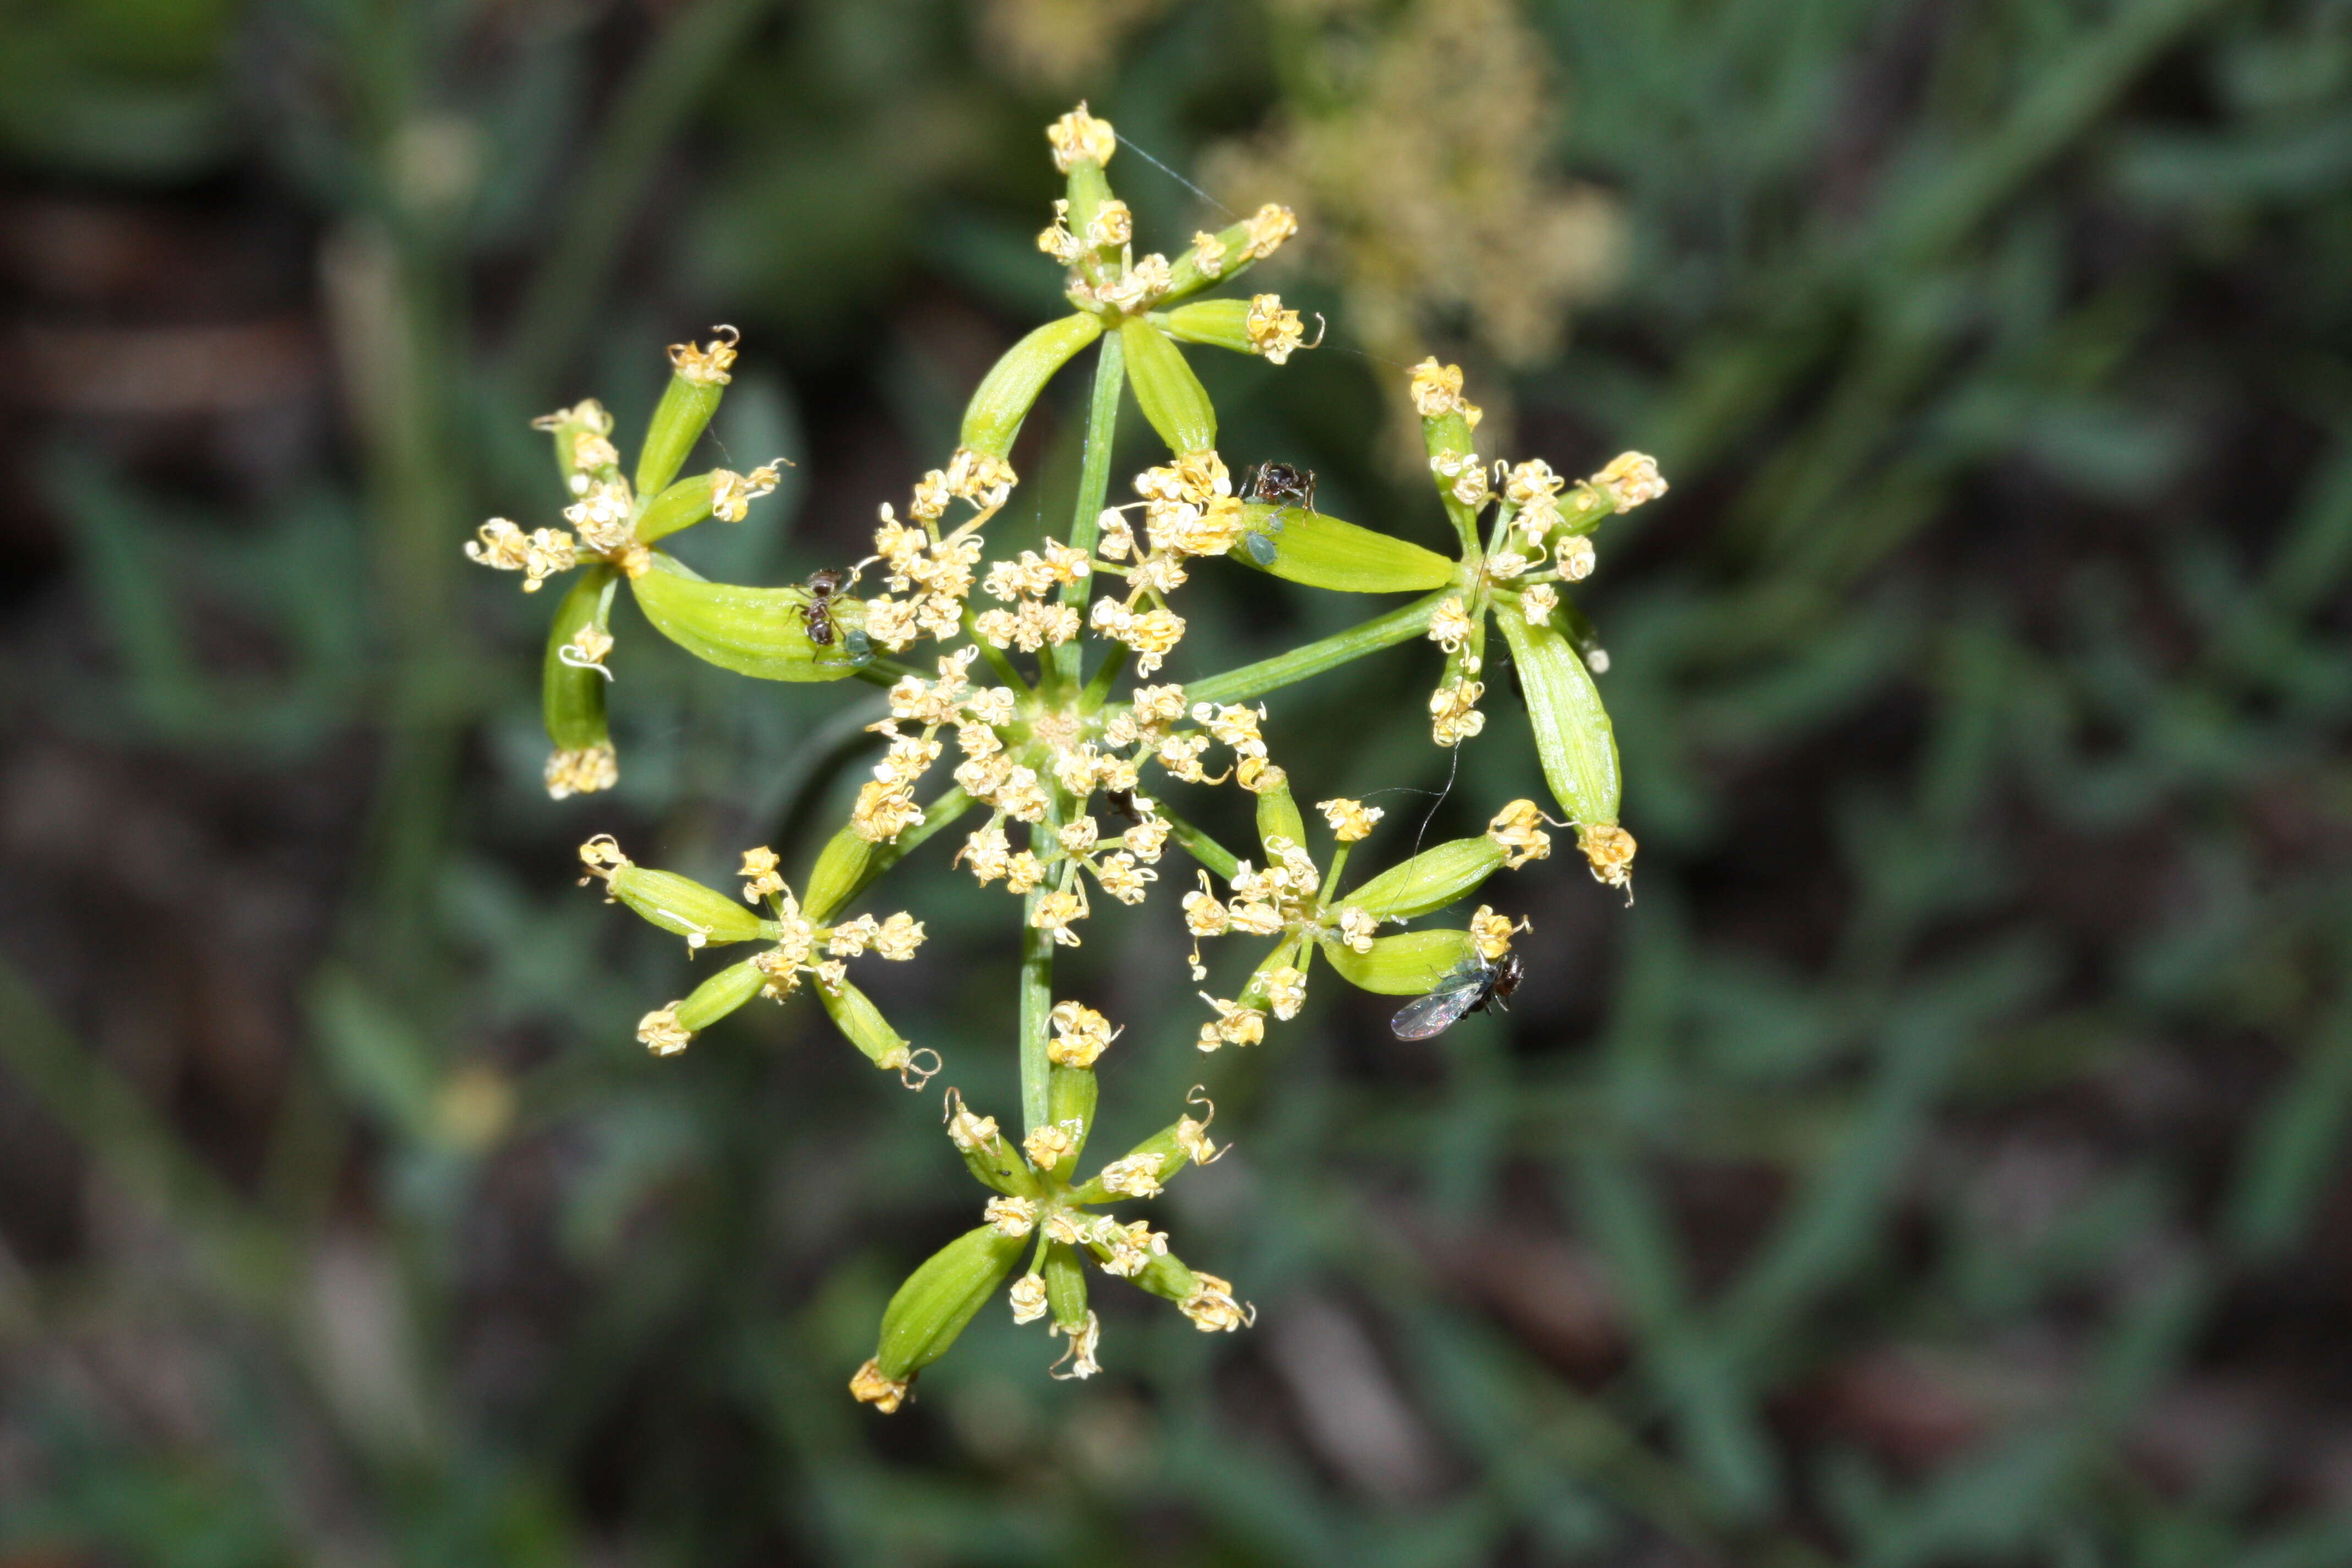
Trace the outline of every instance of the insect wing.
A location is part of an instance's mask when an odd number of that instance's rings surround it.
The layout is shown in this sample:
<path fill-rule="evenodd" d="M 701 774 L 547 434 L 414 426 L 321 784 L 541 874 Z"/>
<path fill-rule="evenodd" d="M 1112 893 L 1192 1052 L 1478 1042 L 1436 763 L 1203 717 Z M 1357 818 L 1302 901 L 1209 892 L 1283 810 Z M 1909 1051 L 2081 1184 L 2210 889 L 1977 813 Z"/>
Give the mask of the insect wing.
<path fill-rule="evenodd" d="M 1409 1003 L 1392 1016 L 1391 1031 L 1400 1039 L 1417 1040 L 1435 1037 L 1456 1024 L 1487 991 L 1482 975 L 1457 981 L 1450 981 L 1430 993 Z"/>

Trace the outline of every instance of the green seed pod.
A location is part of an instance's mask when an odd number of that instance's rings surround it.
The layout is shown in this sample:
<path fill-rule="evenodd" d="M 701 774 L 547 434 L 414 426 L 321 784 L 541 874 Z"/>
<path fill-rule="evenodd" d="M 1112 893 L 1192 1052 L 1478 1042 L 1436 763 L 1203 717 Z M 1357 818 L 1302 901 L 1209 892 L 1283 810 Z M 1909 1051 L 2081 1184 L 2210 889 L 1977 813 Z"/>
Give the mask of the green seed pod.
<path fill-rule="evenodd" d="M 1286 838 L 1293 845 L 1304 847 L 1307 841 L 1303 818 L 1286 778 L 1284 783 L 1256 795 L 1255 817 L 1257 831 L 1269 857 L 1274 857 L 1273 840 L 1277 837 Z"/>
<path fill-rule="evenodd" d="M 560 602 L 550 633 L 543 662 L 543 715 L 550 741 L 559 752 L 575 752 L 610 745 L 605 700 L 606 676 L 590 666 L 603 661 L 585 656 L 609 650 L 574 645 L 584 628 L 592 629 L 589 645 L 605 636 L 612 596 L 619 576 L 610 566 L 595 564 L 584 571 Z"/>
<path fill-rule="evenodd" d="M 749 959 L 730 965 L 707 979 L 672 1010 L 678 1025 L 690 1033 L 698 1033 L 737 1010 L 759 994 L 768 977 Z"/>
<path fill-rule="evenodd" d="M 1425 444 L 1430 457 L 1458 457 L 1475 450 L 1471 425 L 1460 411 L 1452 411 L 1441 416 L 1423 419 Z"/>
<path fill-rule="evenodd" d="M 1077 157 L 1071 161 L 1066 178 L 1066 195 L 1069 204 L 1067 225 L 1073 234 L 1083 236 L 1112 195 L 1103 166 L 1090 158 Z"/>
<path fill-rule="evenodd" d="M 836 594 L 828 603 L 835 641 L 821 647 L 811 640 L 805 610 L 812 596 L 802 587 L 755 588 L 709 583 L 666 554 L 655 552 L 650 569 L 630 582 L 639 607 L 656 629 L 699 659 L 755 678 L 793 682 L 839 679 L 870 660 L 870 655 L 848 652 L 853 642 L 862 645 L 863 603 Z"/>
<path fill-rule="evenodd" d="M 1164 1184 L 1191 1162 L 1192 1155 L 1180 1138 L 1180 1131 L 1186 1123 L 1179 1122 L 1137 1145 L 1117 1163 L 1148 1159 L 1156 1162 L 1151 1171 L 1156 1180 Z M 1117 1196 L 1098 1175 L 1075 1189 L 1072 1196 L 1080 1204 L 1099 1204 L 1113 1201 Z M 1200 1124 L 1193 1122 L 1196 1134 Z"/>
<path fill-rule="evenodd" d="M 1335 939 L 1322 941 L 1323 954 L 1344 979 L 1361 989 L 1381 994 L 1424 995 L 1475 952 L 1471 937 L 1465 931 L 1435 930 L 1374 938 L 1370 952 L 1359 953 Z"/>
<path fill-rule="evenodd" d="M 1021 1196 L 1036 1196 L 1043 1191 L 1014 1142 L 997 1128 L 992 1118 L 980 1118 L 963 1107 L 959 1091 L 949 1090 L 950 1137 L 971 1173 L 983 1185 L 1000 1193 Z"/>
<path fill-rule="evenodd" d="M 908 1068 L 913 1054 L 910 1042 L 897 1033 L 867 996 L 845 980 L 834 988 L 820 983 L 813 986 L 824 1007 L 842 1034 L 878 1068 L 898 1072 Z"/>
<path fill-rule="evenodd" d="M 856 894 L 884 874 L 920 841 L 951 825 L 978 803 L 963 788 L 955 786 L 924 805 L 923 826 L 887 844 L 871 844 L 845 826 L 829 841 L 812 871 L 803 900 L 803 913 L 820 923 L 833 919 Z"/>
<path fill-rule="evenodd" d="M 1042 1271 L 1046 1286 L 1047 1298 L 1053 1321 L 1066 1332 L 1084 1328 L 1088 1316 L 1087 1288 L 1082 1259 L 1073 1245 L 1057 1242 L 1048 1246 Z"/>
<path fill-rule="evenodd" d="M 712 512 L 711 475 L 707 472 L 675 481 L 648 502 L 638 516 L 633 531 L 641 542 L 650 543 L 706 520 Z"/>
<path fill-rule="evenodd" d="M 1034 330 L 1003 355 L 974 391 L 964 415 L 960 440 L 962 447 L 1000 458 L 1007 457 L 1023 423 L 1046 382 L 1080 350 L 1102 334 L 1102 319 L 1090 312 L 1079 312 Z"/>
<path fill-rule="evenodd" d="M 690 356 L 670 380 L 650 422 L 635 470 L 635 486 L 639 496 L 652 496 L 668 487 L 707 427 L 721 399 L 726 378 L 722 371 L 716 375 L 696 369 L 702 362 Z"/>
<path fill-rule="evenodd" d="M 1250 502 L 1243 508 L 1249 530 L 1226 558 L 1291 582 L 1328 590 L 1361 593 L 1423 591 L 1446 585 L 1455 580 L 1456 563 L 1421 546 L 1320 513 Z"/>
<path fill-rule="evenodd" d="M 1339 905 L 1358 907 L 1377 917 L 1409 919 L 1433 912 L 1470 892 L 1503 864 L 1507 853 L 1502 846 L 1483 836 L 1443 843 L 1379 874 L 1348 895 L 1332 900 Z"/>
<path fill-rule="evenodd" d="M 1048 1121 L 1068 1131 L 1072 1140 L 1070 1152 L 1055 1163 L 1055 1172 L 1066 1178 L 1081 1156 L 1093 1126 L 1098 1091 L 1096 1073 L 1090 1068 L 1075 1068 L 1055 1064 L 1048 1069 Z"/>
<path fill-rule="evenodd" d="M 1150 323 L 1178 341 L 1198 343 L 1244 353 L 1258 353 L 1245 328 L 1251 302 L 1243 299 L 1222 299 L 1183 305 L 1165 313 L 1154 313 L 1148 317 Z"/>
<path fill-rule="evenodd" d="M 1213 237 L 1221 265 L 1213 275 L 1203 270 L 1197 250 L 1189 247 L 1173 260 L 1170 289 L 1160 297 L 1163 302 L 1182 299 L 1212 284 L 1229 283 L 1247 270 L 1256 258 L 1249 253 L 1250 225 L 1245 222 L 1227 226 Z"/>
<path fill-rule="evenodd" d="M 1135 1283 L 1148 1292 L 1171 1301 L 1181 1302 L 1192 1297 L 1198 1288 L 1196 1275 L 1172 1253 L 1153 1256 L 1141 1272 L 1135 1277 Z"/>
<path fill-rule="evenodd" d="M 982 1226 L 960 1237 L 929 1258 L 900 1286 L 885 1310 L 875 1362 L 881 1375 L 894 1382 L 903 1382 L 946 1352 L 971 1318 L 996 1289 L 1024 1247 L 1024 1239 L 1001 1236 L 992 1226 Z"/>
<path fill-rule="evenodd" d="M 851 827 L 844 826 L 826 843 L 812 868 L 803 892 L 803 910 L 806 919 L 821 923 L 829 922 L 861 885 L 879 847 L 860 836 Z"/>
<path fill-rule="evenodd" d="M 1120 328 L 1126 356 L 1126 372 L 1139 407 L 1177 457 L 1214 449 L 1216 435 L 1215 415 L 1206 392 L 1181 352 L 1162 333 L 1140 318 L 1127 318 Z"/>
<path fill-rule="evenodd" d="M 616 454 L 608 440 L 614 425 L 612 416 L 597 400 L 590 398 L 571 408 L 561 410 L 533 421 L 533 426 L 551 433 L 558 472 L 568 481 L 580 475 L 596 480 L 609 481 L 620 479 Z"/>
<path fill-rule="evenodd" d="M 1555 531 L 1561 535 L 1587 535 L 1594 531 L 1601 523 L 1616 514 L 1617 509 L 1611 499 L 1589 483 L 1579 483 L 1559 498 L 1559 509 L 1562 521 Z"/>
<path fill-rule="evenodd" d="M 772 935 L 773 928 L 743 902 L 677 874 L 625 864 L 612 871 L 606 885 L 612 896 L 653 924 L 688 938 L 690 945 L 726 945 Z"/>
<path fill-rule="evenodd" d="M 1494 611 L 1517 663 L 1541 764 L 1551 788 L 1568 818 L 1579 824 L 1614 824 L 1620 806 L 1621 775 L 1612 724 L 1584 664 L 1563 635 L 1546 625 L 1528 623 L 1517 612 L 1498 603 Z"/>

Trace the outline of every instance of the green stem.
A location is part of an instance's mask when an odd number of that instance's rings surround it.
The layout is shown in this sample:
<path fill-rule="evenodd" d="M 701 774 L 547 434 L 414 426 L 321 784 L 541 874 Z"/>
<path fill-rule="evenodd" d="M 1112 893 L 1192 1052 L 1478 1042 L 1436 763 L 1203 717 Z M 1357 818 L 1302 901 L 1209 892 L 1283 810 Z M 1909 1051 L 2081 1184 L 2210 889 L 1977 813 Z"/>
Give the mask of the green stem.
<path fill-rule="evenodd" d="M 1197 701 L 1233 702 L 1299 681 L 1384 647 L 1406 641 L 1424 632 L 1438 605 L 1457 591 L 1450 585 L 1389 614 L 1276 657 L 1185 684 L 1186 696 Z"/>
<path fill-rule="evenodd" d="M 1069 543 L 1092 558 L 1098 536 L 1098 521 L 1108 498 L 1112 451 L 1124 379 L 1123 340 L 1118 331 L 1107 331 L 1101 339 L 1086 431 L 1082 467 Z M 1063 687 L 1076 687 L 1081 672 L 1079 640 L 1075 638 L 1053 649 L 1052 669 Z M 1063 584 L 1062 600 L 1085 615 L 1092 574 Z"/>
<path fill-rule="evenodd" d="M 1447 490 L 1441 490 L 1441 502 L 1457 535 L 1464 561 L 1474 563 L 1481 555 L 1475 514 Z"/>
<path fill-rule="evenodd" d="M 1048 889 L 1043 883 L 1024 896 L 1021 942 L 1019 1070 L 1024 1136 L 1049 1121 L 1048 1089 L 1050 1064 L 1047 1055 L 1048 1022 L 1052 1005 L 1054 937 L 1034 923 L 1034 914 Z"/>
<path fill-rule="evenodd" d="M 1238 858 L 1211 837 L 1184 819 L 1167 811 L 1163 805 L 1158 806 L 1159 815 L 1169 824 L 1171 837 L 1178 845 L 1216 876 L 1229 880 L 1240 865 Z"/>
<path fill-rule="evenodd" d="M 1340 843 L 1336 847 L 1331 860 L 1323 879 L 1322 892 L 1317 903 L 1318 913 L 1328 908 L 1336 897 L 1352 847 L 1350 843 Z"/>
<path fill-rule="evenodd" d="M 1489 555 L 1496 552 L 1507 540 L 1511 524 L 1518 509 L 1507 500 L 1497 500 L 1490 521 L 1485 551 Z"/>
<path fill-rule="evenodd" d="M 1126 644 L 1113 642 L 1108 650 L 1102 661 L 1089 680 L 1081 697 L 1080 710 L 1086 714 L 1093 714 L 1102 708 L 1117 678 L 1126 666 L 1130 651 Z"/>

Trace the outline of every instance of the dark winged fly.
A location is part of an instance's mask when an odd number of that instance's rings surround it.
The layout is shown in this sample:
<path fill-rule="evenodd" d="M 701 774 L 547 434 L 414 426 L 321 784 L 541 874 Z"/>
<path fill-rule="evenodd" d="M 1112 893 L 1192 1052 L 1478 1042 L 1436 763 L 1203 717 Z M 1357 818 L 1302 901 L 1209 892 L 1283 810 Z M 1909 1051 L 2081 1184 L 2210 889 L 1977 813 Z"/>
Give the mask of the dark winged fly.
<path fill-rule="evenodd" d="M 831 611 L 832 599 L 849 581 L 850 574 L 843 568 L 824 568 L 811 575 L 807 582 L 810 600 L 801 610 L 811 641 L 819 646 L 832 646 L 835 639 L 835 628 Z"/>
<path fill-rule="evenodd" d="M 1280 462 L 1267 461 L 1252 469 L 1241 499 L 1279 508 L 1296 506 L 1311 512 L 1314 509 L 1316 478 L 1312 470 Z M 1252 557 L 1263 565 L 1272 565 L 1277 554 L 1271 536 L 1281 530 L 1284 522 L 1278 510 L 1261 528 L 1244 535 L 1244 542 Z"/>
<path fill-rule="evenodd" d="M 1508 1011 L 1502 1004 L 1514 992 L 1524 975 L 1520 956 L 1515 952 L 1494 963 L 1474 956 L 1453 970 L 1428 994 L 1411 1002 L 1393 1015 L 1391 1030 L 1400 1039 L 1415 1040 L 1433 1037 L 1451 1027 L 1468 1013 L 1490 1010 Z"/>

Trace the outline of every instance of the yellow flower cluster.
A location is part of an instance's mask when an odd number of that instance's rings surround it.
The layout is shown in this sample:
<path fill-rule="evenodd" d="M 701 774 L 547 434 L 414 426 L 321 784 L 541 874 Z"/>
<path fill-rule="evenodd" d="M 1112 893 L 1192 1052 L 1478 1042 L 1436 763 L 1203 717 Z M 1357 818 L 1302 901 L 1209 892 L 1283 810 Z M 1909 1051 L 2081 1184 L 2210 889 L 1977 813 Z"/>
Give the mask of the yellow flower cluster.
<path fill-rule="evenodd" d="M 595 399 L 534 418 L 532 426 L 557 434 L 561 457 L 574 500 L 562 511 L 572 531 L 543 527 L 526 532 L 509 519 L 492 518 L 463 547 L 468 559 L 496 570 L 522 572 L 524 593 L 537 592 L 548 577 L 577 566 L 584 555 L 608 562 L 634 579 L 651 568 L 652 552 L 635 535 L 644 505 L 618 468 L 619 455 L 610 439 L 613 417 Z M 668 354 L 677 375 L 693 385 L 713 387 L 729 384 L 740 337 L 733 327 L 720 326 L 711 342 L 670 344 Z M 745 475 L 717 469 L 710 477 L 712 514 L 726 521 L 742 521 L 751 500 L 772 492 L 780 479 L 779 458 Z M 594 768 L 551 760 L 549 786 L 567 793 L 597 788 Z"/>
<path fill-rule="evenodd" d="M 1532 800 L 1522 798 L 1507 804 L 1490 822 L 1486 837 L 1506 851 L 1506 868 L 1516 869 L 1531 860 L 1549 858 L 1551 839 L 1541 826 L 1549 820 Z"/>
<path fill-rule="evenodd" d="M 1581 581 L 1598 563 L 1590 529 L 1603 516 L 1622 512 L 1664 494 L 1668 488 L 1654 459 L 1636 451 L 1622 454 L 1574 489 L 1575 521 L 1562 510 L 1569 483 L 1542 459 L 1489 465 L 1476 453 L 1445 446 L 1428 458 L 1433 479 L 1462 527 L 1468 529 L 1491 502 L 1497 508 L 1483 551 L 1473 550 L 1477 572 L 1466 593 L 1449 595 L 1436 606 L 1425 632 L 1448 656 L 1444 674 L 1430 700 L 1433 740 L 1449 748 L 1481 732 L 1485 719 L 1475 707 L 1483 695 L 1481 639 L 1486 610 L 1498 593 L 1530 623 L 1550 626 L 1561 605 L 1558 583 Z M 1412 405 L 1426 421 L 1444 421 L 1457 416 L 1475 429 L 1481 411 L 1465 398 L 1462 369 L 1432 357 L 1410 369 L 1407 390 Z M 1595 648 L 1583 656 L 1595 672 L 1606 669 L 1606 656 Z"/>
<path fill-rule="evenodd" d="M 610 789 L 618 783 L 617 755 L 610 742 L 582 748 L 551 751 L 543 769 L 543 781 L 551 798 L 561 801 L 576 793 L 584 794 Z"/>
<path fill-rule="evenodd" d="M 770 918 L 755 921 L 740 914 L 711 913 L 706 901 L 722 896 L 672 874 L 638 871 L 610 835 L 599 835 L 580 846 L 584 881 L 601 879 L 611 900 L 628 902 L 641 913 L 673 931 L 684 931 L 689 951 L 702 948 L 715 932 L 721 942 L 746 940 L 755 935 L 772 943 L 747 961 L 760 979 L 759 994 L 780 1002 L 796 991 L 806 974 L 829 994 L 837 994 L 846 980 L 846 961 L 870 952 L 888 962 L 909 962 L 925 940 L 925 924 L 903 910 L 878 921 L 869 913 L 824 925 L 808 918 L 781 876 L 776 854 L 764 845 L 742 852 L 743 899 L 756 908 L 765 900 Z M 678 1018 L 679 1001 L 648 1012 L 640 1021 L 636 1037 L 657 1056 L 676 1055 L 690 1043 L 694 1030 Z M 914 1057 L 901 1048 L 885 1066 L 907 1069 Z"/>
<path fill-rule="evenodd" d="M 562 530 L 541 528 L 526 534 L 510 520 L 495 517 L 480 526 L 478 540 L 466 542 L 465 552 L 468 559 L 496 570 L 524 572 L 523 592 L 537 592 L 547 577 L 572 568 L 577 563 L 576 542 L 571 534 Z"/>
<path fill-rule="evenodd" d="M 1462 964 L 1504 963 L 1526 923 L 1480 904 L 1464 930 L 1381 942 L 1379 930 L 1465 898 L 1496 869 L 1549 857 L 1557 822 L 1527 799 L 1510 802 L 1477 837 L 1440 844 L 1338 896 L 1349 859 L 1384 815 L 1352 796 L 1316 803 L 1336 843 L 1318 865 L 1286 771 L 1273 760 L 1262 703 L 1195 699 L 1160 673 L 1189 629 L 1171 602 L 1201 559 L 1232 553 L 1253 518 L 1220 455 L 1207 391 L 1176 349 L 1200 343 L 1282 363 L 1307 343 L 1300 313 L 1272 293 L 1180 306 L 1185 295 L 1273 254 L 1298 227 L 1290 209 L 1272 205 L 1170 259 L 1135 253 L 1136 216 L 1103 182 L 1118 137 L 1082 104 L 1046 132 L 1069 189 L 1036 243 L 1062 268 L 1076 313 L 1023 338 L 974 393 L 953 455 L 878 513 L 870 559 L 765 596 L 704 583 L 652 547 L 704 517 L 736 522 L 782 479 L 777 463 L 675 479 L 731 375 L 736 334 L 671 349 L 675 375 L 636 463 L 645 496 L 621 472 L 609 415 L 592 401 L 546 416 L 567 488 L 562 530 L 486 522 L 467 553 L 538 586 L 566 567 L 601 562 L 586 590 L 565 596 L 550 645 L 548 787 L 557 795 L 609 786 L 614 773 L 603 710 L 613 641 L 606 616 L 615 571 L 655 626 L 708 658 L 668 610 L 690 598 L 728 650 L 765 637 L 758 673 L 806 680 L 856 675 L 889 688 L 847 824 L 818 857 L 804 908 L 767 845 L 742 851 L 737 893 L 632 864 L 608 836 L 581 847 L 588 879 L 691 950 L 748 943 L 751 952 L 639 1022 L 638 1039 L 664 1057 L 757 994 L 782 1001 L 806 986 L 865 1057 L 914 1082 L 936 1073 L 847 975 L 856 959 L 911 960 L 927 934 L 911 914 L 837 913 L 898 855 L 977 805 L 952 863 L 1025 900 L 1020 1140 L 948 1093 L 947 1133 L 987 1196 L 979 1224 L 934 1255 L 887 1309 L 877 1352 L 851 1379 L 856 1397 L 889 1412 L 1031 1242 L 1035 1250 L 1007 1292 L 1016 1323 L 1045 1320 L 1068 1344 L 1054 1375 L 1084 1379 L 1100 1370 L 1101 1318 L 1087 1307 L 1082 1258 L 1171 1301 L 1201 1332 L 1229 1332 L 1255 1320 L 1226 1279 L 1190 1269 L 1150 1222 L 1097 1212 L 1116 1200 L 1155 1200 L 1183 1168 L 1220 1157 L 1208 1121 L 1185 1115 L 1081 1177 L 1096 1113 L 1095 1069 L 1121 1033 L 1101 1011 L 1069 998 L 1044 1009 L 1055 948 L 1079 945 L 1097 894 L 1129 906 L 1146 901 L 1171 839 L 1210 868 L 1181 900 L 1195 984 L 1207 984 L 1200 941 L 1237 933 L 1273 944 L 1234 996 L 1203 992 L 1199 1049 L 1255 1046 L 1305 1007 L 1316 958 L 1363 989 L 1466 1001 Z M 1418 589 L 1445 584 L 1390 627 L 1422 625 L 1447 659 L 1430 707 L 1433 736 L 1449 747 L 1480 733 L 1484 638 L 1491 612 L 1527 672 L 1580 675 L 1554 631 L 1534 637 L 1514 615 L 1591 639 L 1558 586 L 1593 569 L 1590 534 L 1603 518 L 1664 493 L 1654 462 L 1630 452 L 1574 488 L 1542 461 L 1494 463 L 1465 448 L 1479 417 L 1458 367 L 1428 358 L 1405 378 L 1429 428 L 1430 471 L 1464 544 L 1462 563 L 1433 577 L 1411 561 L 1394 570 Z M 1076 524 L 992 560 L 982 531 L 1020 482 L 1007 455 L 1042 386 L 1082 348 L 1103 348 Z M 1239 861 L 1144 791 L 1147 763 L 1181 784 L 1233 784 L 1255 796 L 1258 854 Z M 1172 456 L 1132 479 L 1133 500 L 1108 506 L 1107 465 L 1121 374 Z M 1623 886 L 1635 846 L 1614 822 L 1576 822 L 1579 846 L 1597 878 Z M 1559 769 L 1554 745 L 1542 755 L 1555 795 L 1613 817 L 1618 785 L 1588 788 Z M 1273 668 L 1287 671 L 1370 645 L 1361 627 Z M 1194 684 L 1229 696 L 1265 689 L 1265 665 Z M 1327 518 L 1295 524 L 1294 542 L 1347 537 L 1351 526 Z M 1311 548 L 1275 559 L 1251 536 L 1256 561 L 1281 575 Z M 945 761 L 955 788 L 926 800 L 924 783 Z M 1089 671 L 1078 642 L 1089 634 L 1112 644 Z M 878 659 L 930 641 L 931 657 Z M 1495 508 L 1483 544 L 1471 524 Z M 851 596 L 869 569 L 877 591 Z"/>
<path fill-rule="evenodd" d="M 1147 676 L 1155 672 L 1184 636 L 1185 621 L 1168 607 L 1166 597 L 1187 580 L 1186 560 L 1227 553 L 1244 531 L 1244 517 L 1225 466 L 1213 449 L 1178 456 L 1169 465 L 1148 469 L 1133 481 L 1140 501 L 1106 511 L 1100 520 L 1098 550 L 1104 571 L 1125 578 L 1129 589 L 1124 598 L 1100 597 L 1093 605 L 1088 625 L 1099 635 L 1125 644 L 1138 656 L 1137 670 Z M 1139 509 L 1144 514 L 1144 541 L 1139 542 L 1123 512 Z"/>
<path fill-rule="evenodd" d="M 724 386 L 731 381 L 730 371 L 736 358 L 741 334 L 732 326 L 721 325 L 713 330 L 726 335 L 698 348 L 691 343 L 671 345 L 667 352 L 676 373 L 688 383 L 705 386 Z"/>
<path fill-rule="evenodd" d="M 780 468 L 792 466 L 788 460 L 779 458 L 743 475 L 723 468 L 715 470 L 710 474 L 712 516 L 725 522 L 740 522 L 748 516 L 750 501 L 772 493 L 781 480 Z"/>
<path fill-rule="evenodd" d="M 1077 1068 L 1091 1068 L 1118 1035 L 1102 1013 L 1074 1001 L 1063 1001 L 1051 1009 L 1050 1023 L 1055 1037 L 1047 1047 L 1048 1059 L 1058 1066 Z"/>
<path fill-rule="evenodd" d="M 1269 362 L 1278 365 L 1286 363 L 1291 353 L 1305 345 L 1305 335 L 1299 311 L 1284 308 L 1279 295 L 1269 293 L 1253 296 L 1244 321 L 1244 331 L 1252 346 Z"/>

